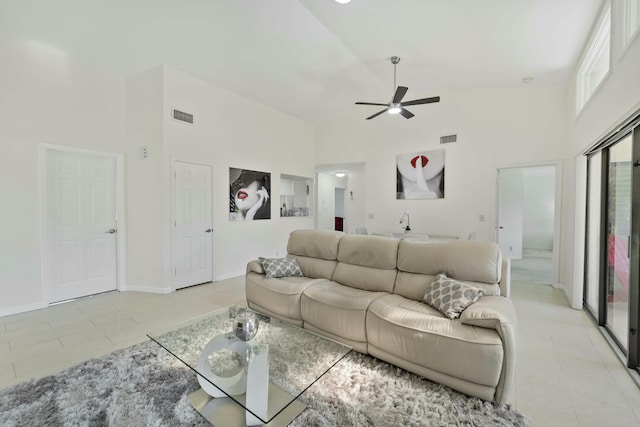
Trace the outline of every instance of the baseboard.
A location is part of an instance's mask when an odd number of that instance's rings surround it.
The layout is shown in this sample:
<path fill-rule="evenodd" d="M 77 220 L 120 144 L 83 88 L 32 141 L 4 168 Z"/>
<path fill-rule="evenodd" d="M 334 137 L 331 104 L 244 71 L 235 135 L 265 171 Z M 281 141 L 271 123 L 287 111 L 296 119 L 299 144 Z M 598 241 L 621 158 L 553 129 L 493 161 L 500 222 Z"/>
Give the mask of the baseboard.
<path fill-rule="evenodd" d="M 574 306 L 572 297 L 568 291 L 567 287 L 563 284 L 560 283 L 552 285 L 553 289 L 558 289 L 562 291 L 565 297 L 567 303 L 570 308 L 578 310 L 582 310 L 582 305 Z"/>
<path fill-rule="evenodd" d="M 244 276 L 246 272 L 245 271 L 241 271 L 243 272 L 227 274 L 218 276 L 214 279 L 214 282 L 225 280 L 242 276 Z"/>
<path fill-rule="evenodd" d="M 21 313 L 35 310 L 48 307 L 48 305 L 41 302 L 32 304 L 14 307 L 9 308 L 0 310 L 0 317 L 8 316 Z"/>
<path fill-rule="evenodd" d="M 174 292 L 174 290 L 170 288 L 144 287 L 146 286 L 127 286 L 127 288 L 121 290 L 124 291 L 141 292 L 145 293 L 168 294 Z"/>

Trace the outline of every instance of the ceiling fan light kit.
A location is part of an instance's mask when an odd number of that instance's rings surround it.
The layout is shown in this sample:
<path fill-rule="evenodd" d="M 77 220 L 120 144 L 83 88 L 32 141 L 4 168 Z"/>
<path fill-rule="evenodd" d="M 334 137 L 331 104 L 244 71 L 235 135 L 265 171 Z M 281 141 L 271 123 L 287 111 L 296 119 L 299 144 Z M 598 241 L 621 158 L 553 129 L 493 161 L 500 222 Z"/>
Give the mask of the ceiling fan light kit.
<path fill-rule="evenodd" d="M 388 111 L 389 114 L 397 114 L 401 112 L 401 109 L 400 104 L 390 104 Z"/>
<path fill-rule="evenodd" d="M 368 117 L 367 120 L 374 118 L 385 112 L 392 114 L 399 114 L 407 119 L 411 118 L 415 115 L 403 107 L 408 106 L 440 102 L 440 97 L 438 96 L 429 98 L 425 98 L 404 102 L 401 101 L 409 88 L 402 86 L 396 86 L 396 65 L 400 62 L 400 57 L 396 56 L 393 56 L 389 59 L 394 66 L 394 85 L 393 85 L 395 92 L 393 98 L 390 102 L 385 104 L 381 103 L 356 102 L 357 105 L 362 105 L 385 106 L 386 108 Z"/>

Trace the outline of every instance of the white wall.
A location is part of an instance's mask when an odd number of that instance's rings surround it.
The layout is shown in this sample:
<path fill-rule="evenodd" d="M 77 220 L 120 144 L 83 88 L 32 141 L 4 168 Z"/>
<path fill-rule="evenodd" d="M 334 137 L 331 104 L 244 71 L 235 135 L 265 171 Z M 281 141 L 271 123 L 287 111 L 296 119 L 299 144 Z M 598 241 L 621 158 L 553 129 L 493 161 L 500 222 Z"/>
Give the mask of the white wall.
<path fill-rule="evenodd" d="M 260 256 L 284 256 L 289 233 L 294 229 L 313 228 L 313 217 L 280 217 L 280 175 L 313 176 L 315 169 L 314 148 L 315 131 L 312 125 L 217 87 L 197 78 L 169 67 L 164 67 L 163 106 L 164 161 L 165 177 L 161 190 L 166 193 L 170 190 L 169 171 L 172 159 L 200 162 L 213 165 L 213 178 L 214 278 L 218 280 L 244 274 L 247 262 Z M 229 167 L 255 170 L 271 173 L 271 220 L 259 220 L 244 222 L 229 222 Z M 194 126 L 173 120 L 170 115 L 172 107 L 194 114 Z M 170 230 L 170 218 L 164 218 L 164 230 Z M 166 242 L 165 259 L 170 259 L 170 245 Z"/>
<path fill-rule="evenodd" d="M 126 148 L 127 198 L 127 268 L 127 289 L 141 291 L 167 292 L 172 288 L 165 278 L 169 266 L 165 266 L 163 249 L 165 240 L 163 213 L 167 196 L 162 186 L 164 170 L 163 166 L 164 150 L 162 126 L 163 94 L 163 70 L 161 66 L 126 78 L 126 112 L 127 144 Z M 144 159 L 140 156 L 142 147 L 147 147 L 148 158 Z"/>
<path fill-rule="evenodd" d="M 311 189 L 310 180 L 308 184 L 307 180 L 294 180 L 293 183 L 294 190 L 293 207 L 308 207 L 312 204 Z M 309 191 L 306 190 L 309 189 Z"/>
<path fill-rule="evenodd" d="M 538 87 L 534 85 L 515 89 L 483 89 L 460 91 L 439 91 L 441 103 L 414 107 L 415 118 L 407 120 L 399 116 L 382 115 L 373 120 L 365 120 L 368 110 L 363 107 L 355 107 L 351 113 L 319 127 L 318 164 L 366 162 L 366 227 L 371 231 L 400 231 L 399 219 L 404 211 L 410 212 L 412 230 L 417 233 L 452 234 L 466 237 L 471 231 L 477 231 L 479 240 L 493 240 L 496 211 L 496 167 L 561 159 L 565 155 L 567 113 L 565 88 L 559 87 Z M 441 148 L 446 149 L 446 183 L 445 198 L 437 200 L 395 200 L 395 162 L 396 154 Z M 458 143 L 439 145 L 439 136 L 458 133 Z M 486 222 L 479 222 L 480 213 L 486 215 Z M 373 214 L 375 219 L 368 219 L 368 214 Z"/>
<path fill-rule="evenodd" d="M 39 143 L 44 142 L 125 154 L 126 158 L 128 289 L 167 292 L 171 291 L 170 208 L 170 171 L 172 158 L 206 163 L 214 165 L 214 276 L 216 280 L 243 274 L 248 260 L 261 256 L 283 256 L 289 231 L 300 228 L 313 228 L 313 219 L 298 217 L 279 219 L 279 174 L 314 176 L 314 128 L 309 124 L 216 87 L 199 79 L 169 68 L 161 67 L 126 78 L 95 70 L 73 62 L 58 52 L 42 46 L 13 45 L 2 43 L 0 49 L 3 64 L 0 68 L 0 118 L 0 142 L 4 155 L 0 159 L 0 196 L 3 200 L 2 219 L 6 225 L 0 245 L 0 316 L 45 306 L 41 281 L 41 223 L 39 184 Z M 229 182 L 228 171 L 229 166 L 265 171 L 272 173 L 272 220 L 232 224 L 228 219 Z M 196 114 L 196 125 L 191 126 L 173 121 L 170 117 L 171 106 Z M 144 145 L 149 148 L 149 158 L 141 161 L 139 149 Z"/>
<path fill-rule="evenodd" d="M 4 227 L 0 244 L 0 315 L 41 307 L 44 303 L 41 281 L 41 218 L 39 160 L 39 144 L 45 142 L 123 154 L 125 142 L 124 111 L 125 96 L 124 79 L 74 62 L 59 51 L 41 44 L 12 44 L 0 41 L 0 57 L 2 61 L 0 68 L 0 145 L 3 154 L 0 158 L 0 199 L 2 203 L 1 216 Z"/>
<path fill-rule="evenodd" d="M 345 211 L 345 188 L 334 188 L 335 196 L 335 217 L 342 217 L 346 221 L 345 216 L 346 218 Z"/>
<path fill-rule="evenodd" d="M 523 222 L 522 248 L 530 249 L 553 250 L 555 198 L 555 168 L 551 166 L 522 168 L 523 197 L 522 202 Z"/>
<path fill-rule="evenodd" d="M 347 173 L 346 206 L 347 224 L 344 231 L 348 233 L 355 233 L 356 228 L 362 227 L 366 227 L 366 199 L 365 201 L 366 187 L 365 181 L 366 173 L 366 165 L 363 163 L 350 166 Z"/>

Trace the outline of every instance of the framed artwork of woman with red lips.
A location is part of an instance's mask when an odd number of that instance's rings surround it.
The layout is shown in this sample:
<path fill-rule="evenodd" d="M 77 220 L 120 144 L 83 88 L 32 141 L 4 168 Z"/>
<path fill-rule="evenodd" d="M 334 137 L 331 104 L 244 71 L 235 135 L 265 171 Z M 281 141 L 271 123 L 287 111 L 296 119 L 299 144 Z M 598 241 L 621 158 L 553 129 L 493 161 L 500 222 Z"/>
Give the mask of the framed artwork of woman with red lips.
<path fill-rule="evenodd" d="M 433 199 L 444 198 L 445 166 L 445 149 L 417 152 L 397 155 L 397 165 L 396 176 L 397 188 L 396 199 Z"/>
<path fill-rule="evenodd" d="M 229 168 L 230 186 L 230 204 L 229 217 L 230 221 L 245 221 L 271 218 L 270 187 L 270 173 L 239 169 L 235 168 Z"/>

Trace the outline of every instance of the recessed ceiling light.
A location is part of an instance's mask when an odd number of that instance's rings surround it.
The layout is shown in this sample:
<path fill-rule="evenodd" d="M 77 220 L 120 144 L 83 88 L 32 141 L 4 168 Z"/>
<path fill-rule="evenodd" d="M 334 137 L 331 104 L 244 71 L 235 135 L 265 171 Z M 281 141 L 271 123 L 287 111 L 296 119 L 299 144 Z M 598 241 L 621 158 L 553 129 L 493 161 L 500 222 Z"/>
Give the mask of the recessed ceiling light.
<path fill-rule="evenodd" d="M 335 173 L 336 177 L 337 177 L 341 178 L 345 176 L 347 174 L 343 172 L 337 172 Z"/>
<path fill-rule="evenodd" d="M 335 0 L 337 3 L 344 4 L 348 3 L 352 0 Z"/>
<path fill-rule="evenodd" d="M 534 81 L 534 78 L 532 77 L 526 77 L 522 79 L 522 82 L 526 84 L 530 83 Z"/>

